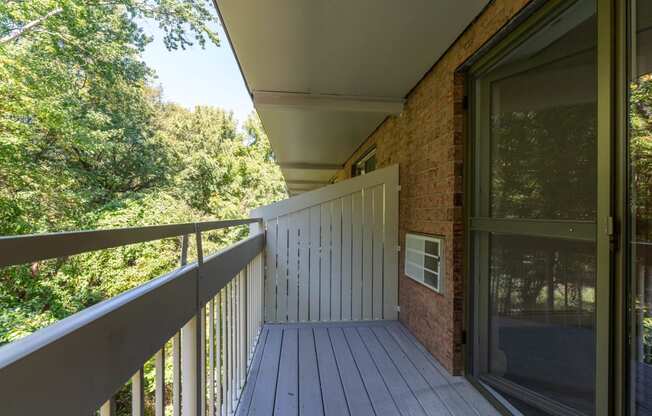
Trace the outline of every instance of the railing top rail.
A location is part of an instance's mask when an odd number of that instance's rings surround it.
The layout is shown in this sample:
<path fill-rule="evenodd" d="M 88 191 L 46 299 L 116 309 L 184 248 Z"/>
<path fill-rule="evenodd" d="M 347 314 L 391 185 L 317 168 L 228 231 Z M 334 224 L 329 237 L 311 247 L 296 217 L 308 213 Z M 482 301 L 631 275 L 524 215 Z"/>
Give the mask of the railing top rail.
<path fill-rule="evenodd" d="M 200 232 L 208 231 L 260 222 L 259 218 L 244 219 L 161 225 L 128 228 L 38 234 L 0 237 L 0 267 L 22 264 L 29 262 L 74 255 L 92 251 L 157 240 Z"/>
<path fill-rule="evenodd" d="M 89 409 L 96 409 L 134 374 L 137 369 L 149 358 L 191 318 L 197 314 L 199 308 L 223 288 L 263 250 L 265 233 L 259 232 L 206 258 L 202 264 L 195 262 L 181 267 L 131 290 L 90 307 L 17 341 L 0 347 L 0 401 L 3 405 L 2 414 L 12 415 L 37 414 L 89 414 Z M 34 392 L 38 392 L 38 399 L 34 400 Z M 180 231 L 186 232 L 183 223 Z"/>

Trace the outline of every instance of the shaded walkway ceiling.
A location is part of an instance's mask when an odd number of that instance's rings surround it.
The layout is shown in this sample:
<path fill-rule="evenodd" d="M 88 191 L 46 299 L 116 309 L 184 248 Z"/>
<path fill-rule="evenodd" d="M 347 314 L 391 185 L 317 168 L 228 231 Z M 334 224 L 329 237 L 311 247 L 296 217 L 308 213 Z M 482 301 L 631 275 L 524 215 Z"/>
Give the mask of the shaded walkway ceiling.
<path fill-rule="evenodd" d="M 408 93 L 489 1 L 484 0 L 215 0 L 250 93 L 292 194 L 322 186 L 328 181 L 354 151 L 388 115 L 399 114 Z"/>

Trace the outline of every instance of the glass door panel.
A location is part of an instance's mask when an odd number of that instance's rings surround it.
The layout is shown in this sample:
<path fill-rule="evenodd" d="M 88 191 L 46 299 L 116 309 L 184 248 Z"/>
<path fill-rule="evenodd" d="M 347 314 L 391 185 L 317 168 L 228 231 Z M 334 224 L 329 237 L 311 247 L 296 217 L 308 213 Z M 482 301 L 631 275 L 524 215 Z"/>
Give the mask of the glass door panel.
<path fill-rule="evenodd" d="M 629 276 L 631 294 L 630 299 L 630 330 L 631 334 L 630 369 L 630 392 L 631 414 L 639 416 L 652 414 L 652 3 L 648 0 L 640 0 L 631 2 L 632 14 L 631 59 L 629 97 L 628 169 L 629 185 L 629 255 L 630 259 Z"/>
<path fill-rule="evenodd" d="M 596 288 L 596 255 L 595 228 L 597 205 L 597 154 L 596 4 L 594 0 L 578 0 L 546 21 L 522 42 L 496 59 L 492 65 L 477 75 L 475 80 L 474 209 L 472 221 L 475 285 L 475 346 L 474 373 L 524 414 L 587 415 L 594 413 L 596 344 L 595 336 Z M 577 229 L 591 230 L 579 236 Z"/>

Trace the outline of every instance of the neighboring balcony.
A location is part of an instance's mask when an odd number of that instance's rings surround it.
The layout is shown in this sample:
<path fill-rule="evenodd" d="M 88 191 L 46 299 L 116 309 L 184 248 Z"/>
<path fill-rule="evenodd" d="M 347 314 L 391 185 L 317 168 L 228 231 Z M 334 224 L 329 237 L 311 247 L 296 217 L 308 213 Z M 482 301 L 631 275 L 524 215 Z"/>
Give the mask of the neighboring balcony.
<path fill-rule="evenodd" d="M 251 219 L 0 238 L 0 267 L 171 237 L 181 238 L 180 267 L 139 287 L 95 305 L 0 349 L 0 414 L 5 415 L 113 415 L 116 411 L 114 394 L 131 381 L 131 415 L 145 415 L 144 366 L 153 356 L 155 369 L 154 415 L 162 416 L 171 410 L 173 416 L 222 415 L 491 415 L 499 413 L 463 378 L 450 376 L 398 320 L 398 167 L 390 167 L 352 180 L 339 183 L 255 210 Z M 250 237 L 210 256 L 202 251 L 202 237 L 211 230 L 246 224 L 250 225 Z M 189 238 L 195 239 L 199 259 L 187 265 Z M 165 378 L 166 358 L 172 356 L 172 374 Z M 164 350 L 171 339 L 172 355 Z"/>

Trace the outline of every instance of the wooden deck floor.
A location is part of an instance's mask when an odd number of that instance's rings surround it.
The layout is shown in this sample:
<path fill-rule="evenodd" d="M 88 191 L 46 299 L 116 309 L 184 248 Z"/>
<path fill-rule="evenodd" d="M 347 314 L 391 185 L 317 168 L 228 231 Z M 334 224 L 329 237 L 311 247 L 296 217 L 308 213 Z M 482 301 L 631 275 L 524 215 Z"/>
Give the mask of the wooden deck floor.
<path fill-rule="evenodd" d="M 355 416 L 376 415 L 431 415 L 490 416 L 499 414 L 464 378 L 451 376 L 417 341 L 403 325 L 395 321 L 314 324 L 267 324 L 262 331 L 249 375 L 236 415 L 311 415 Z"/>

